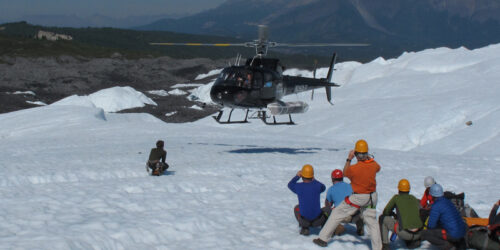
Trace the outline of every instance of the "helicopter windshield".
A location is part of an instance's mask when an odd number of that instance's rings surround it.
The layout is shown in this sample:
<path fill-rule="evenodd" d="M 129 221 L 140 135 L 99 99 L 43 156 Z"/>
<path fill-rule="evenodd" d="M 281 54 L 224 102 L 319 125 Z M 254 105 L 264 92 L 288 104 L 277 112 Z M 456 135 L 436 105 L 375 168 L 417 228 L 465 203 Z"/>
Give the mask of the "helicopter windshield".
<path fill-rule="evenodd" d="M 254 84 L 254 74 L 251 70 L 240 68 L 233 68 L 225 70 L 220 74 L 219 79 L 226 83 L 231 83 L 239 87 L 250 89 L 251 89 Z M 263 77 L 259 77 L 260 79 Z"/>

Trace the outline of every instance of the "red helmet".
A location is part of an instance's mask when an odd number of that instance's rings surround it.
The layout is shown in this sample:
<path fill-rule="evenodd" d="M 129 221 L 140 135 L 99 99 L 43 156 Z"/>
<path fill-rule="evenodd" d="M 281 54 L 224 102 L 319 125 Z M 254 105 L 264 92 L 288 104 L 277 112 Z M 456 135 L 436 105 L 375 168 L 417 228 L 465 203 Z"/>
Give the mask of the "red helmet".
<path fill-rule="evenodd" d="M 332 178 L 337 179 L 343 178 L 343 174 L 342 170 L 338 169 L 336 169 L 332 171 L 331 176 Z"/>

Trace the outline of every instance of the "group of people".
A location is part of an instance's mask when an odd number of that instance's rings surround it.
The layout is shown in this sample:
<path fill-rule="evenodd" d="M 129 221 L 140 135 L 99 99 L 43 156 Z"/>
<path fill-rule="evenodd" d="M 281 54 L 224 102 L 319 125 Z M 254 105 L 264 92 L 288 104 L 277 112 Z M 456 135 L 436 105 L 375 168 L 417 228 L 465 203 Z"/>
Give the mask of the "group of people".
<path fill-rule="evenodd" d="M 390 242 L 398 237 L 405 242 L 407 248 L 416 248 L 421 245 L 421 241 L 426 240 L 442 249 L 451 249 L 464 247 L 468 236 L 467 244 L 478 249 L 500 249 L 499 241 L 500 235 L 500 216 L 497 212 L 500 200 L 494 205 L 487 223 L 485 231 L 472 231 L 453 203 L 445 197 L 442 186 L 435 181 L 433 177 L 425 177 L 424 184 L 426 188 L 423 197 L 419 200 L 410 193 L 410 182 L 406 179 L 401 179 L 398 184 L 398 194 L 394 195 L 385 207 L 377 222 L 376 207 L 377 203 L 376 174 L 380 171 L 381 167 L 368 152 L 368 143 L 364 140 L 360 140 L 355 143 L 355 148 L 349 152 L 343 171 L 339 169 L 332 170 L 331 176 L 333 185 L 328 190 L 325 202 L 325 206 L 321 209 L 320 194 L 326 190 L 326 186 L 314 178 L 314 168 L 310 165 L 305 165 L 288 184 L 289 189 L 298 196 L 299 203 L 293 210 L 300 227 L 300 234 L 309 235 L 309 227 L 322 227 L 318 237 L 312 241 L 322 247 L 326 247 L 331 238 L 344 232 L 343 223 L 355 223 L 357 235 L 364 235 L 364 225 L 368 227 L 370 234 L 372 249 L 390 249 Z M 350 178 L 350 184 L 343 182 L 344 177 Z M 358 159 L 356 164 L 350 164 L 354 158 Z M 303 182 L 298 182 L 301 177 Z"/>

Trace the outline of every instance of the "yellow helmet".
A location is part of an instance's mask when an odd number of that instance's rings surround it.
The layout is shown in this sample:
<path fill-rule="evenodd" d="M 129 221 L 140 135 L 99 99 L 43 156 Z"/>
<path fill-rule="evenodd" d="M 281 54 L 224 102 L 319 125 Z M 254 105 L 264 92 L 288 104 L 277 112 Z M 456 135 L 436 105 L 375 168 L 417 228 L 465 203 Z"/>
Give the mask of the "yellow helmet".
<path fill-rule="evenodd" d="M 406 179 L 401 179 L 399 182 L 398 186 L 398 190 L 402 192 L 409 192 L 410 190 L 410 184 L 408 180 Z"/>
<path fill-rule="evenodd" d="M 314 172 L 313 167 L 309 164 L 307 164 L 302 167 L 301 176 L 305 178 L 313 178 L 314 176 Z"/>
<path fill-rule="evenodd" d="M 367 153 L 368 151 L 368 145 L 366 141 L 362 139 L 361 139 L 357 141 L 355 147 L 355 152 L 363 153 Z"/>

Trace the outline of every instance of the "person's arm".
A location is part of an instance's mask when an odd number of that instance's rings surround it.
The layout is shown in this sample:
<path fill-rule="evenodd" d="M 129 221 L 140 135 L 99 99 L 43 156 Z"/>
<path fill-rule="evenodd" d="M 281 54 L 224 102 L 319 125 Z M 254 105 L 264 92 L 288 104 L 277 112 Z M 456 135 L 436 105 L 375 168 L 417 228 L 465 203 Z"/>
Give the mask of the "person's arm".
<path fill-rule="evenodd" d="M 330 202 L 326 197 L 325 202 L 325 207 L 331 208 L 333 204 L 333 202 Z"/>
<path fill-rule="evenodd" d="M 345 175 L 346 172 L 351 165 L 351 162 L 354 157 L 354 150 L 351 150 L 349 153 L 345 163 L 343 171 L 344 175 Z"/>
<path fill-rule="evenodd" d="M 300 171 L 299 171 L 296 176 L 293 177 L 288 184 L 288 187 L 292 192 L 296 193 L 296 188 L 297 182 L 300 178 Z"/>
<path fill-rule="evenodd" d="M 325 207 L 327 207 L 331 208 L 333 204 L 333 200 L 330 201 L 329 199 L 331 195 L 332 189 L 331 187 L 329 190 L 328 188 L 327 194 L 325 200 Z"/>
<path fill-rule="evenodd" d="M 420 205 L 422 208 L 426 208 L 427 207 L 428 197 L 428 188 L 427 188 L 424 193 L 420 201 Z"/>
<path fill-rule="evenodd" d="M 383 211 L 383 215 L 389 216 L 391 215 L 393 210 L 395 206 L 396 195 L 394 196 L 393 196 L 389 202 L 388 202 Z"/>
<path fill-rule="evenodd" d="M 165 164 L 166 159 L 167 151 L 164 151 L 164 152 L 161 159 L 163 164 L 164 162 Z"/>
<path fill-rule="evenodd" d="M 323 183 L 319 182 L 321 184 L 320 191 L 321 193 L 325 191 L 326 189 L 326 187 Z"/>
<path fill-rule="evenodd" d="M 154 149 L 151 149 L 148 159 L 148 162 L 150 162 L 153 155 Z"/>
<path fill-rule="evenodd" d="M 491 225 L 495 224 L 495 218 L 497 214 L 497 211 L 500 205 L 500 200 L 496 202 L 493 207 L 490 213 L 489 218 L 489 225 Z"/>
<path fill-rule="evenodd" d="M 439 222 L 440 213 L 438 209 L 438 207 L 434 206 L 433 207 L 430 211 L 427 228 L 430 229 L 436 228 L 437 226 L 438 220 Z"/>

